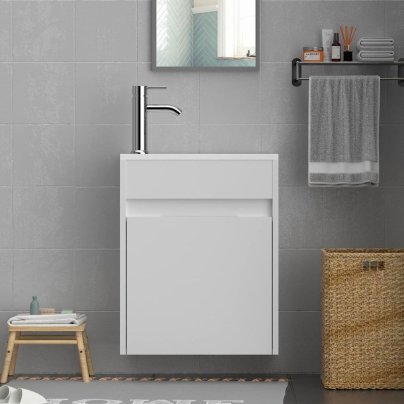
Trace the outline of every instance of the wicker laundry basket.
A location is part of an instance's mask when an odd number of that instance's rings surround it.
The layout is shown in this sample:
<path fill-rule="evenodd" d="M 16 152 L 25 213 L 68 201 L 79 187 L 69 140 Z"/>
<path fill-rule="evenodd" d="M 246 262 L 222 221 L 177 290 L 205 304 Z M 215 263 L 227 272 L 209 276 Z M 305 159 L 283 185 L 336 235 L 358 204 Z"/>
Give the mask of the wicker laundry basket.
<path fill-rule="evenodd" d="M 322 254 L 323 258 L 322 291 L 322 380 L 324 387 L 332 389 L 404 389 L 404 249 L 323 249 Z"/>

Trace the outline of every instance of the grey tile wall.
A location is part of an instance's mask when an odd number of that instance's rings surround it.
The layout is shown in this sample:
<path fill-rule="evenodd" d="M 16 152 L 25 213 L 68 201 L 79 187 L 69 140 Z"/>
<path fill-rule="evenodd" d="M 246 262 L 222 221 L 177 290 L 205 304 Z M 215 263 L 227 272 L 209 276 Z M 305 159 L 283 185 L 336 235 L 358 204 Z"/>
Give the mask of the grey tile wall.
<path fill-rule="evenodd" d="M 14 186 L 13 193 L 13 228 L 11 232 L 14 236 L 14 240 L 13 244 L 15 248 L 28 249 L 41 249 L 72 248 L 76 246 L 77 211 L 77 207 L 75 203 L 76 195 L 76 190 L 72 187 L 47 186 L 27 187 Z"/>
<path fill-rule="evenodd" d="M 385 191 L 378 189 L 348 189 L 344 190 L 340 189 L 334 189 L 324 193 L 324 234 L 323 243 L 330 247 L 339 247 L 343 245 L 346 247 L 383 247 L 385 243 L 385 232 L 384 225 L 386 210 L 385 201 Z"/>
<path fill-rule="evenodd" d="M 0 0 L 0 345 L 4 346 L 6 335 L 5 320 L 14 313 L 26 309 L 33 294 L 38 294 L 42 304 L 86 311 L 90 317 L 90 336 L 96 370 L 102 373 L 193 373 L 317 372 L 320 365 L 320 248 L 325 247 L 366 247 L 381 246 L 404 247 L 404 227 L 404 89 L 391 82 L 382 84 L 380 153 L 382 182 L 380 188 L 358 190 L 312 189 L 307 187 L 307 83 L 296 89 L 290 82 L 290 59 L 299 55 L 302 46 L 319 44 L 321 27 L 338 29 L 340 23 L 357 25 L 360 34 L 395 36 L 400 57 L 404 57 L 404 1 L 280 1 L 262 0 L 262 61 L 259 72 L 151 72 L 151 0 L 30 0 Z M 181 116 L 160 112 L 150 113 L 150 150 L 155 153 L 280 153 L 280 287 L 280 356 L 273 357 L 122 357 L 119 353 L 119 154 L 130 150 L 131 86 L 136 83 L 168 86 L 168 90 L 151 93 L 151 102 L 172 102 L 185 110 Z M 27 373 L 78 372 L 78 362 L 73 347 L 26 347 L 17 365 L 17 371 Z M 353 73 L 395 74 L 394 69 L 352 68 Z M 330 73 L 342 72 L 337 68 L 331 68 Z"/>
<path fill-rule="evenodd" d="M 320 280 L 321 272 L 321 255 L 319 249 L 282 249 L 280 253 L 280 267 L 283 269 L 280 272 L 280 290 L 281 290 L 279 306 L 281 311 L 301 312 L 308 311 L 320 311 L 320 300 L 321 284 Z"/>
<path fill-rule="evenodd" d="M 200 120 L 201 124 L 254 124 L 261 123 L 262 118 L 260 105 L 260 73 L 242 72 L 226 72 L 226 80 L 223 80 L 223 72 L 204 72 L 200 74 Z"/>
<path fill-rule="evenodd" d="M 46 62 L 36 63 L 32 62 L 26 63 L 18 63 L 13 63 L 12 86 L 12 115 L 13 123 L 38 124 L 70 124 L 74 122 L 75 87 L 74 66 L 68 63 L 60 63 Z"/>
<path fill-rule="evenodd" d="M 0 220 L 0 249 L 11 249 L 13 246 L 13 214 L 12 216 L 13 208 L 13 191 L 11 187 L 0 187 L 0 213 L 1 211 Z"/>
<path fill-rule="evenodd" d="M 0 93 L 0 124 L 11 123 L 12 119 L 11 115 L 12 107 L 12 68 L 11 64 L 7 63 L 0 63 L 0 87 L 2 90 Z"/>
<path fill-rule="evenodd" d="M 130 103 L 131 91 L 131 86 L 137 81 L 137 65 L 134 63 L 76 63 L 75 104 L 75 115 L 76 123 L 81 124 L 131 124 L 131 107 Z"/>
<path fill-rule="evenodd" d="M 157 153 L 199 153 L 199 125 L 195 124 L 152 124 L 150 128 L 148 140 L 150 149 Z"/>
<path fill-rule="evenodd" d="M 1 278 L 0 287 L 0 306 L 3 310 L 7 310 L 12 308 L 13 291 L 13 250 L 8 250 L 2 249 L 0 252 L 0 274 Z M 4 342 L 3 338 L 1 341 Z"/>
<path fill-rule="evenodd" d="M 11 40 L 12 34 L 11 25 L 12 27 L 11 20 L 11 2 L 6 2 L 2 1 L 4 2 L 0 2 L 0 61 L 11 61 L 12 57 L 12 46 Z"/>
<path fill-rule="evenodd" d="M 339 27 L 339 23 L 347 25 L 354 25 L 358 27 L 358 37 L 365 34 L 384 35 L 384 1 L 347 1 L 343 3 L 336 1 L 319 2 L 313 1 L 295 1 L 291 2 L 279 1 L 264 1 L 263 10 L 263 35 L 262 48 L 263 62 L 288 62 L 301 53 L 302 48 L 312 43 L 321 43 L 321 27 L 329 27 L 335 29 Z M 313 29 L 312 22 L 318 22 L 320 29 Z M 303 20 L 307 24 L 302 24 Z"/>
<path fill-rule="evenodd" d="M 76 56 L 78 61 L 100 61 L 137 62 L 137 6 L 136 2 L 119 2 L 115 3 L 110 1 L 101 2 L 85 1 L 81 1 L 76 3 Z"/>
<path fill-rule="evenodd" d="M 74 212 L 75 218 L 71 218 L 77 223 L 75 238 L 75 248 L 102 248 L 115 249 L 119 248 L 119 187 L 89 187 L 87 188 L 78 188 L 76 194 L 76 200 Z"/>
<path fill-rule="evenodd" d="M 67 186 L 74 185 L 75 172 L 74 147 L 74 127 L 71 125 L 14 125 L 13 130 L 13 184 L 20 186 L 51 185 Z"/>
<path fill-rule="evenodd" d="M 261 133 L 262 127 L 259 125 L 237 125 L 233 124 L 225 125 L 220 125 L 216 124 L 212 125 L 204 125 L 206 124 L 200 126 L 200 153 L 261 153 Z"/>
<path fill-rule="evenodd" d="M 0 125 L 0 186 L 4 186 L 11 185 L 12 181 L 12 148 L 11 127 L 8 125 Z"/>
<path fill-rule="evenodd" d="M 74 36 L 74 3 L 66 1 L 59 2 L 43 1 L 34 1 L 29 3 L 23 2 L 14 2 L 12 10 L 12 22 L 13 60 L 25 62 L 30 61 L 74 61 L 75 57 Z"/>
<path fill-rule="evenodd" d="M 382 125 L 380 129 L 380 153 L 383 163 L 381 166 L 381 175 L 382 183 L 386 186 L 404 186 L 404 161 L 402 153 L 404 149 L 404 126 L 399 124 L 395 124 L 393 125 Z"/>
<path fill-rule="evenodd" d="M 181 124 L 192 125 L 199 124 L 200 116 L 200 77 L 199 73 L 193 72 L 182 72 L 178 73 L 168 72 L 155 72 L 151 71 L 151 63 L 138 63 L 138 82 L 146 85 L 167 86 L 168 90 L 152 90 L 149 94 L 149 99 L 151 103 L 168 103 L 176 105 L 182 109 L 183 113 L 179 116 L 170 112 L 152 111 L 148 116 L 150 124 Z"/>
<path fill-rule="evenodd" d="M 119 160 L 117 157 L 123 150 L 128 151 L 131 147 L 131 125 L 76 125 L 76 132 L 75 154 L 76 162 L 76 185 L 85 187 L 100 186 L 119 186 Z M 115 136 L 110 136 L 112 132 Z"/>

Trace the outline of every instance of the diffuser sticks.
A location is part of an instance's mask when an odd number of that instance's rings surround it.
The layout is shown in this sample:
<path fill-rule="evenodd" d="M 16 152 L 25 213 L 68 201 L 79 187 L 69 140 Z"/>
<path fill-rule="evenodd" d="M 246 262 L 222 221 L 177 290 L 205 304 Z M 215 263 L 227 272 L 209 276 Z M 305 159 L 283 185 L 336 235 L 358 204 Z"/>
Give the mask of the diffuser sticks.
<path fill-rule="evenodd" d="M 357 31 L 357 28 L 353 26 L 342 26 L 341 24 L 340 29 L 341 33 L 344 44 L 344 61 L 352 61 L 353 59 L 351 45 Z"/>

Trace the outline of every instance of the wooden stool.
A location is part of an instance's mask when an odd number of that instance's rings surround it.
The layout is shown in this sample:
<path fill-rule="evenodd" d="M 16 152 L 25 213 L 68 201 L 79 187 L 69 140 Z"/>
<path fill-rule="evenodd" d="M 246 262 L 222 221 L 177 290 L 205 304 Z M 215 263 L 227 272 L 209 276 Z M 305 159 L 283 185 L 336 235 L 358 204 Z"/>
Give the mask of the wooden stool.
<path fill-rule="evenodd" d="M 9 336 L 0 383 L 2 384 L 7 383 L 8 376 L 13 376 L 15 371 L 17 356 L 19 345 L 38 345 L 42 344 L 63 345 L 77 345 L 78 349 L 83 382 L 87 383 L 91 380 L 89 376 L 93 376 L 94 372 L 90 353 L 86 328 L 86 322 L 79 326 L 65 325 L 51 326 L 19 325 L 8 325 Z M 44 332 L 60 332 L 73 333 L 73 335 L 57 335 L 51 334 L 47 335 L 43 335 Z M 23 335 L 23 332 L 30 332 L 28 333 L 40 332 L 42 335 Z"/>

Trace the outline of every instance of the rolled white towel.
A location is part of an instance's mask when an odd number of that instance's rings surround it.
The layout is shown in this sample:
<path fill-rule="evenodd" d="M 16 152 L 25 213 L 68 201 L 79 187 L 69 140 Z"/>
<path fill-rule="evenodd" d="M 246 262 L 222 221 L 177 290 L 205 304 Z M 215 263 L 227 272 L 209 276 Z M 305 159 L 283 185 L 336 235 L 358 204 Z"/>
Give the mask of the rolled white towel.
<path fill-rule="evenodd" d="M 357 44 L 357 48 L 361 50 L 380 48 L 384 50 L 393 50 L 394 48 L 394 39 L 392 38 L 377 38 L 363 37 L 358 40 Z"/>
<path fill-rule="evenodd" d="M 394 51 L 362 51 L 358 52 L 358 57 L 357 57 L 359 61 L 380 61 L 378 62 L 384 61 L 388 62 L 390 61 L 394 61 Z"/>
<path fill-rule="evenodd" d="M 358 52 L 358 56 L 366 58 L 366 57 L 377 58 L 388 58 L 393 57 L 394 59 L 394 51 L 368 51 L 363 50 Z"/>
<path fill-rule="evenodd" d="M 359 54 L 358 57 L 359 62 L 394 62 L 394 57 L 371 57 L 369 56 L 361 57 Z"/>
<path fill-rule="evenodd" d="M 392 46 L 364 46 L 362 47 L 357 47 L 357 50 L 360 51 L 394 51 L 396 47 Z"/>
<path fill-rule="evenodd" d="M 87 316 L 81 313 L 63 314 L 37 315 L 31 315 L 23 313 L 13 317 L 8 320 L 8 325 L 26 325 L 47 326 L 70 325 L 77 326 L 82 324 L 87 321 Z"/>

